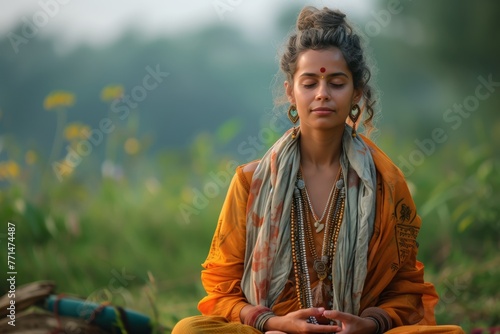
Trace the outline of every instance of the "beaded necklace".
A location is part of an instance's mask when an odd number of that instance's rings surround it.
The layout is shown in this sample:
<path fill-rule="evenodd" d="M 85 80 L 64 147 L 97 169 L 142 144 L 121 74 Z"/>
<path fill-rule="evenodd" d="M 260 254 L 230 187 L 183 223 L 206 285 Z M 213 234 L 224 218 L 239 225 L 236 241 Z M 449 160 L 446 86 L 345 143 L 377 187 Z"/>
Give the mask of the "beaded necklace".
<path fill-rule="evenodd" d="M 331 283 L 327 288 L 324 281 L 327 277 L 332 281 L 332 276 L 328 277 L 328 272 L 331 272 L 332 264 L 336 251 L 337 241 L 343 217 L 345 202 L 345 191 L 342 171 L 340 171 L 338 179 L 335 184 L 335 188 L 332 203 L 327 203 L 330 207 L 325 226 L 325 230 L 321 258 L 317 254 L 315 247 L 311 225 L 309 218 L 308 203 L 306 202 L 305 185 L 300 170 L 297 175 L 297 179 L 291 211 L 291 230 L 292 256 L 296 285 L 296 289 L 299 301 L 300 308 L 310 308 L 322 302 L 324 291 L 330 292 L 332 288 Z M 311 288 L 311 282 L 307 262 L 306 237 L 312 255 L 314 259 L 314 264 L 313 268 L 317 275 L 320 281 L 313 291 Z M 310 317 L 309 322 L 318 324 L 316 317 Z"/>

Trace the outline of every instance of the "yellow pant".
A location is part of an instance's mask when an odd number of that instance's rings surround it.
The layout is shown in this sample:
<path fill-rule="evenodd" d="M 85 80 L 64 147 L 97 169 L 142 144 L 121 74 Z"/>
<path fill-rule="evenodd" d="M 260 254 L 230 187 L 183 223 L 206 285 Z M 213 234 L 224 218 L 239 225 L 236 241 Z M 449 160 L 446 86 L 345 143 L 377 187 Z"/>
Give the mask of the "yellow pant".
<path fill-rule="evenodd" d="M 196 316 L 192 317 L 186 318 L 177 323 L 172 332 L 172 334 L 263 334 L 260 331 L 252 327 L 235 322 L 228 322 L 225 318 L 216 316 Z M 451 325 L 439 326 L 425 326 L 414 325 L 408 326 L 397 327 L 385 333 L 390 334 L 410 334 L 414 333 L 431 334 L 464 334 L 463 330 L 460 327 Z"/>
<path fill-rule="evenodd" d="M 252 327 L 236 322 L 229 322 L 224 317 L 214 316 L 193 316 L 182 320 L 176 324 L 171 334 L 234 334 L 263 334 L 260 331 Z"/>

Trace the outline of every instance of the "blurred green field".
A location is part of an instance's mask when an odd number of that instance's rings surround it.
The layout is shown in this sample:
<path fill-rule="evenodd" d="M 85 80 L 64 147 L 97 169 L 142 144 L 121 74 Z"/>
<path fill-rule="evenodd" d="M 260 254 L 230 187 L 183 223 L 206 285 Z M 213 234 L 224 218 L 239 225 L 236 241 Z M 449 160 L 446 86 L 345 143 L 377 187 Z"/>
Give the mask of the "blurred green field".
<path fill-rule="evenodd" d="M 208 250 L 228 181 L 227 167 L 234 157 L 216 154 L 218 147 L 232 135 L 228 128 L 236 124 L 224 124 L 215 134 L 205 133 L 198 136 L 185 153 L 164 151 L 147 160 L 140 152 L 126 156 L 119 171 L 108 171 L 101 175 L 90 175 L 91 166 L 75 169 L 60 182 L 54 177 L 37 190 L 30 181 L 43 175 L 43 160 L 38 158 L 18 165 L 19 170 L 10 176 L 4 171 L 3 185 L 8 184 L 0 194 L 0 219 L 6 233 L 6 222 L 16 223 L 16 260 L 18 285 L 37 280 L 55 280 L 59 291 L 89 298 L 95 301 L 109 300 L 158 318 L 160 323 L 168 327 L 184 316 L 196 314 L 197 301 L 204 295 L 199 279 L 201 265 Z M 436 285 L 442 297 L 436 311 L 439 323 L 461 324 L 465 329 L 492 326 L 500 322 L 498 282 L 500 278 L 499 231 L 498 221 L 500 197 L 493 189 L 500 189 L 499 160 L 493 153 L 493 146 L 484 145 L 471 148 L 464 147 L 465 154 L 444 176 L 434 171 L 448 168 L 444 158 L 432 156 L 408 179 L 425 224 L 419 237 L 420 249 L 419 257 L 427 266 L 427 278 Z M 6 268 L 6 259 L 2 257 L 0 267 Z M 381 139 L 379 144 L 389 143 L 391 138 Z M 2 248 L 7 236 L 3 233 Z M 2 290 L 6 290 L 6 283 L 1 283 Z"/>

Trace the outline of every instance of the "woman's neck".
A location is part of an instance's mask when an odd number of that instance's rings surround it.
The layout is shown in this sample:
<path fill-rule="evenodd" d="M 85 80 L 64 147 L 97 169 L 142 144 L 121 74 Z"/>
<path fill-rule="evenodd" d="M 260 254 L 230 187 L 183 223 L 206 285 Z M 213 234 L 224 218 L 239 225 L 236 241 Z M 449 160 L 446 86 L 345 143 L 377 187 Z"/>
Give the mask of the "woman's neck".
<path fill-rule="evenodd" d="M 301 164 L 304 166 L 309 166 L 317 168 L 326 167 L 330 167 L 334 165 L 338 165 L 341 152 L 343 129 L 340 131 L 313 131 L 305 133 L 302 132 L 300 136 Z"/>

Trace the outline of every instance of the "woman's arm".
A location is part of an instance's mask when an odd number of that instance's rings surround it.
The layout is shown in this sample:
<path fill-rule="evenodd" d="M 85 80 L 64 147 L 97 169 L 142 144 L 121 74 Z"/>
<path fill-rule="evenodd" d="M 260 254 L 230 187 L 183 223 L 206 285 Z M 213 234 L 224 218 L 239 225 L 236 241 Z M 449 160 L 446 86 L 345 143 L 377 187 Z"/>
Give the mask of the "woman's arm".
<path fill-rule="evenodd" d="M 246 210 L 249 188 L 249 184 L 242 167 L 238 167 L 231 183 L 223 206 L 220 215 L 218 223 L 207 259 L 202 265 L 204 269 L 201 275 L 202 283 L 208 295 L 199 302 L 198 308 L 203 315 L 216 315 L 225 317 L 230 321 L 240 321 L 239 315 L 242 308 L 248 305 L 240 286 L 242 276 L 245 251 L 246 230 L 245 226 L 246 218 Z"/>
<path fill-rule="evenodd" d="M 376 216 L 374 230 L 369 248 L 367 277 L 361 303 L 361 316 L 377 313 L 376 309 L 366 310 L 371 307 L 376 307 L 389 318 L 392 327 L 418 323 L 430 325 L 435 324 L 433 309 L 438 297 L 432 284 L 424 282 L 424 275 L 423 266 L 417 259 L 418 245 L 416 240 L 421 226 L 421 220 L 417 213 L 415 205 L 403 174 L 383 152 L 372 142 L 364 138 L 371 149 L 377 172 L 377 183 Z"/>
<path fill-rule="evenodd" d="M 397 224 L 393 231 L 393 237 L 396 247 L 390 247 L 392 252 L 397 252 L 400 262 L 395 274 L 383 290 L 380 295 L 376 306 L 386 311 L 392 321 L 392 327 L 421 323 L 428 325 L 435 325 L 432 309 L 435 307 L 426 301 L 437 301 L 438 297 L 432 284 L 424 282 L 424 265 L 416 259 L 418 250 L 416 240 L 412 240 L 409 236 L 405 238 L 405 235 L 409 235 L 408 230 L 411 229 L 411 225 L 401 224 Z M 420 218 L 417 216 L 413 224 L 420 226 Z M 389 270 L 395 270 L 396 265 L 393 261 Z M 402 261 L 401 257 L 405 257 Z"/>

